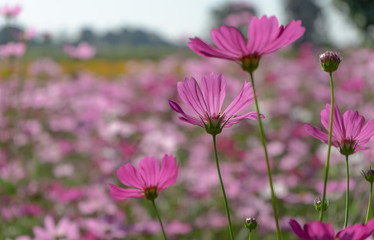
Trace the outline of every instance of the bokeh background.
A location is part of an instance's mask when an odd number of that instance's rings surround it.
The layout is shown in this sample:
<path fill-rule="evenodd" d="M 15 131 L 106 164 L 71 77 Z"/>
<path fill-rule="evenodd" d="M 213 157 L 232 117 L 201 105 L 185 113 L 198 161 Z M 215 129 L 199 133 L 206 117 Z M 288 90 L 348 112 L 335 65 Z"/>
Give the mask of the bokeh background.
<path fill-rule="evenodd" d="M 253 16 L 275 15 L 284 26 L 292 19 L 301 19 L 306 29 L 304 36 L 295 43 L 277 52 L 263 57 L 255 76 L 261 109 L 266 117 L 265 124 L 281 218 L 281 226 L 287 239 L 296 239 L 289 231 L 288 221 L 291 217 L 303 222 L 317 220 L 318 215 L 312 203 L 321 197 L 326 146 L 307 135 L 303 128 L 305 122 L 321 127 L 320 112 L 330 100 L 329 75 L 320 69 L 318 55 L 328 49 L 337 50 L 343 58 L 340 68 L 334 75 L 336 100 L 342 112 L 348 109 L 357 110 L 368 119 L 374 118 L 374 57 L 373 44 L 374 4 L 368 1 L 354 0 L 302 0 L 226 1 L 222 0 L 190 1 L 71 0 L 59 1 L 37 0 L 1 1 L 0 42 L 0 239 L 36 239 L 36 228 L 46 229 L 51 220 L 61 234 L 47 239 L 163 239 L 150 202 L 144 199 L 114 201 L 109 194 L 108 183 L 120 184 L 114 171 L 126 162 L 136 164 L 147 154 L 161 159 L 164 154 L 174 154 L 181 168 L 176 185 L 164 191 L 156 201 L 170 239 L 228 239 L 225 213 L 213 155 L 211 137 L 200 128 L 180 122 L 167 104 L 169 99 L 181 102 L 176 91 L 177 82 L 193 75 L 198 79 L 211 72 L 222 73 L 227 77 L 228 101 L 233 98 L 248 77 L 237 64 L 228 61 L 202 58 L 187 48 L 188 38 L 198 36 L 210 42 L 210 30 L 223 24 L 241 28 L 246 37 L 248 23 Z M 245 217 L 256 217 L 260 223 L 252 238 L 275 239 L 275 230 L 264 158 L 256 122 L 246 121 L 227 129 L 218 136 L 218 146 L 223 177 L 233 216 L 234 231 L 238 239 L 248 239 L 248 233 L 244 226 Z M 352 206 L 350 223 L 362 222 L 365 217 L 369 186 L 363 179 L 360 172 L 374 163 L 373 141 L 368 149 L 350 157 Z M 328 188 L 329 210 L 326 214 L 326 220 L 339 229 L 344 221 L 345 165 L 344 159 L 334 148 Z M 6 14 L 4 9 L 21 6 L 19 14 Z M 78 231 L 78 238 L 64 233 Z"/>

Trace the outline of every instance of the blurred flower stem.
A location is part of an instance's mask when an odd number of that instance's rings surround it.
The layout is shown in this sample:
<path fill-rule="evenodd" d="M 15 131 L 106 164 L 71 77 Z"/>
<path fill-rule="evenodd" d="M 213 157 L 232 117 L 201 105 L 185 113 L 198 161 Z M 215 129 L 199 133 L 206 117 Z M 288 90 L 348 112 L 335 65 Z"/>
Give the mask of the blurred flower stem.
<path fill-rule="evenodd" d="M 326 189 L 328 177 L 329 169 L 329 164 L 331 151 L 332 135 L 333 118 L 334 108 L 334 92 L 333 83 L 332 72 L 330 72 L 330 80 L 331 98 L 331 102 L 330 121 L 328 139 L 328 145 L 327 158 L 325 167 L 325 171 L 324 184 L 322 202 L 322 206 L 324 206 L 326 199 Z M 320 212 L 320 216 L 319 221 L 323 221 L 323 217 L 324 211 L 323 208 Z"/>
<path fill-rule="evenodd" d="M 213 142 L 215 157 L 217 169 L 218 174 L 222 191 L 224 199 L 225 207 L 228 221 L 230 234 L 230 239 L 232 240 L 234 239 L 232 227 L 231 221 L 229 208 L 227 199 L 223 182 L 220 170 L 216 145 L 216 135 L 212 135 L 213 137 Z"/>
<path fill-rule="evenodd" d="M 253 231 L 249 231 L 249 238 L 247 239 L 251 240 L 252 238 L 251 232 Z"/>
<path fill-rule="evenodd" d="M 368 206 L 366 217 L 365 224 L 368 222 L 370 214 L 371 207 L 372 197 L 373 188 L 373 184 L 374 183 L 370 182 L 370 192 Z"/>
<path fill-rule="evenodd" d="M 344 228 L 346 228 L 348 224 L 349 208 L 349 167 L 348 158 L 349 158 L 347 154 L 346 156 L 346 168 L 347 180 L 346 197 L 345 215 Z"/>
<path fill-rule="evenodd" d="M 151 201 L 154 209 L 158 218 L 162 231 L 163 235 L 165 240 L 167 240 L 166 234 L 164 229 L 163 224 L 158 211 L 154 200 L 153 198 Z"/>
<path fill-rule="evenodd" d="M 272 204 L 274 215 L 277 231 L 277 238 L 278 240 L 282 239 L 281 233 L 279 225 L 276 197 L 274 191 L 271 173 L 271 170 L 269 160 L 266 143 L 264 130 L 263 129 L 262 121 L 260 116 L 260 112 L 255 88 L 253 75 L 253 71 L 249 71 L 252 86 L 257 115 L 259 128 L 260 132 L 261 140 L 263 147 L 267 166 L 267 170 L 270 188 L 271 190 Z"/>

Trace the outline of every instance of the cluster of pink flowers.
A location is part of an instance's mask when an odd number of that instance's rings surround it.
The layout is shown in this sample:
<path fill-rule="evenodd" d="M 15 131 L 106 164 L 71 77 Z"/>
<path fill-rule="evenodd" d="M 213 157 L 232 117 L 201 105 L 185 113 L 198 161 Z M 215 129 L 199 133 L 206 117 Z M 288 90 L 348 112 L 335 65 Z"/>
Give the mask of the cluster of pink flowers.
<path fill-rule="evenodd" d="M 0 58 L 10 58 L 12 57 L 19 58 L 23 56 L 26 50 L 26 46 L 24 43 L 20 42 L 9 42 L 9 43 L 2 45 L 0 45 Z"/>
<path fill-rule="evenodd" d="M 64 50 L 66 54 L 75 59 L 85 60 L 90 59 L 94 57 L 96 53 L 96 48 L 85 42 L 81 42 L 76 46 L 70 44 L 66 44 L 64 47 Z"/>

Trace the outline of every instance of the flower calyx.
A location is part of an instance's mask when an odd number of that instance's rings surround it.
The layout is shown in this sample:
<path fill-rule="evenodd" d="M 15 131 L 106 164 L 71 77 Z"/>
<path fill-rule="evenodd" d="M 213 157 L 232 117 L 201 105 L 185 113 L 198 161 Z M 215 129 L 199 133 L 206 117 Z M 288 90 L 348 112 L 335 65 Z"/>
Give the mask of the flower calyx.
<path fill-rule="evenodd" d="M 158 187 L 151 187 L 147 188 L 144 192 L 146 199 L 150 200 L 151 201 L 152 201 L 158 197 L 157 188 Z"/>
<path fill-rule="evenodd" d="M 252 54 L 245 56 L 240 59 L 241 63 L 241 66 L 243 70 L 248 72 L 251 73 L 255 71 L 259 65 L 259 64 L 261 57 L 261 56 L 255 53 L 253 54 Z"/>
<path fill-rule="evenodd" d="M 253 218 L 249 217 L 251 218 L 246 218 L 245 223 L 246 224 L 244 224 L 247 229 L 249 229 L 250 232 L 256 229 L 256 228 L 258 224 L 256 218 Z"/>

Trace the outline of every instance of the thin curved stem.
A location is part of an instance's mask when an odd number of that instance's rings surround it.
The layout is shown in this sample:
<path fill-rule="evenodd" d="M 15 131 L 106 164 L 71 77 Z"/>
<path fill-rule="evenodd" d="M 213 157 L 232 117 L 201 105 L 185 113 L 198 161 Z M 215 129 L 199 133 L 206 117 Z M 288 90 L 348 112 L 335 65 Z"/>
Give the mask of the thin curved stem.
<path fill-rule="evenodd" d="M 257 116 L 261 139 L 262 145 L 264 150 L 265 158 L 267 166 L 267 170 L 270 187 L 271 190 L 272 204 L 274 215 L 277 231 L 277 239 L 280 240 L 282 239 L 281 233 L 279 225 L 278 215 L 277 208 L 276 197 L 274 191 L 271 173 L 270 165 L 269 160 L 266 143 L 264 130 L 263 128 L 262 121 L 260 116 L 260 112 L 255 88 L 253 74 L 252 72 L 249 72 L 251 81 L 254 98 L 256 109 Z"/>
<path fill-rule="evenodd" d="M 370 186 L 370 192 L 368 206 L 366 217 L 365 224 L 368 222 L 370 214 L 371 207 L 372 197 L 373 188 L 373 184 L 371 181 Z"/>
<path fill-rule="evenodd" d="M 323 191 L 322 204 L 322 208 L 320 212 L 320 216 L 319 221 L 323 221 L 324 209 L 325 204 L 326 200 L 326 189 L 328 177 L 329 169 L 329 164 L 331 151 L 332 135 L 333 118 L 334 106 L 334 94 L 333 83 L 332 72 L 330 72 L 330 80 L 331 98 L 331 102 L 330 121 L 329 130 L 328 141 L 328 145 L 327 158 L 325 168 L 324 187 Z"/>
<path fill-rule="evenodd" d="M 345 215 L 344 228 L 346 228 L 348 224 L 349 210 L 349 170 L 348 155 L 346 155 L 346 167 L 347 181 L 346 198 Z"/>
<path fill-rule="evenodd" d="M 229 208 L 227 199 L 223 182 L 220 170 L 216 145 L 216 135 L 212 135 L 213 137 L 213 141 L 215 157 L 217 169 L 218 174 L 222 191 L 224 199 L 225 207 L 226 212 L 228 221 L 229 227 L 230 236 L 231 240 L 234 240 L 233 232 L 232 227 L 231 221 Z"/>
<path fill-rule="evenodd" d="M 163 235 L 165 240 L 167 240 L 166 234 L 164 229 L 163 224 L 158 211 L 154 200 L 151 200 L 153 206 L 159 221 L 162 231 Z"/>

